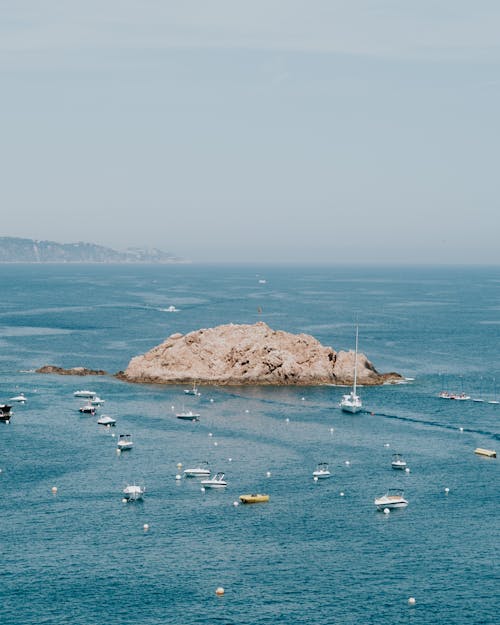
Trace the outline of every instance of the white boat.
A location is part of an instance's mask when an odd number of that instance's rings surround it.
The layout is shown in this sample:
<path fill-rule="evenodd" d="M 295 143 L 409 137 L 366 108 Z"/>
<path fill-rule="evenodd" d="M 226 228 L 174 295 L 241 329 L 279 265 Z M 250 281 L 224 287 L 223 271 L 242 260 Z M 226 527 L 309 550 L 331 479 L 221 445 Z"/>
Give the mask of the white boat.
<path fill-rule="evenodd" d="M 198 390 L 196 384 L 193 384 L 193 387 L 190 389 L 186 389 L 185 388 L 184 393 L 188 395 L 200 396 L 201 394 Z"/>
<path fill-rule="evenodd" d="M 193 413 L 190 409 L 190 411 L 181 412 L 176 414 L 176 418 L 186 420 L 193 421 L 199 421 L 200 414 L 196 413 Z"/>
<path fill-rule="evenodd" d="M 116 424 L 116 420 L 111 417 L 107 415 L 101 415 L 97 422 L 98 424 L 103 425 L 108 427 L 117 425 Z"/>
<path fill-rule="evenodd" d="M 451 393 L 447 391 L 443 391 L 438 394 L 440 398 L 453 400 L 462 401 L 470 400 L 472 398 L 471 397 L 463 392 L 461 393 Z"/>
<path fill-rule="evenodd" d="M 142 500 L 144 496 L 145 492 L 145 488 L 135 484 L 127 485 L 123 490 L 123 497 L 128 501 L 135 501 Z"/>
<path fill-rule="evenodd" d="M 205 480 L 201 480 L 201 485 L 205 488 L 224 488 L 228 485 L 224 478 L 225 474 L 222 472 L 218 472 L 214 477 Z"/>
<path fill-rule="evenodd" d="M 323 479 L 331 477 L 331 473 L 329 470 L 328 463 L 324 462 L 318 464 L 316 469 L 313 473 L 313 478 Z"/>
<path fill-rule="evenodd" d="M 343 395 L 342 399 L 340 403 L 340 407 L 342 411 L 347 412 L 353 414 L 360 412 L 362 408 L 362 403 L 361 398 L 357 395 L 356 391 L 357 383 L 357 365 L 358 343 L 358 327 L 356 324 L 355 356 L 354 365 L 354 372 L 353 387 L 351 393 Z"/>
<path fill-rule="evenodd" d="M 26 402 L 27 400 L 26 396 L 22 393 L 18 395 L 10 398 L 9 401 L 13 402 L 17 402 L 22 403 Z"/>
<path fill-rule="evenodd" d="M 13 408 L 9 405 L 5 404 L 1 404 L 0 407 L 0 422 L 9 423 L 12 416 L 11 408 Z"/>
<path fill-rule="evenodd" d="M 88 403 L 83 406 L 79 408 L 80 413 L 89 414 L 94 415 L 95 413 L 95 406 L 94 406 L 89 403 Z"/>
<path fill-rule="evenodd" d="M 90 399 L 89 398 L 89 403 L 94 406 L 99 406 L 106 402 L 104 400 L 97 396 L 94 397 Z"/>
<path fill-rule="evenodd" d="M 166 312 L 178 312 L 179 310 L 174 305 L 170 305 L 170 306 L 163 310 Z"/>
<path fill-rule="evenodd" d="M 128 450 L 132 449 L 133 445 L 133 442 L 130 434 L 119 434 L 119 439 L 117 443 L 117 448 L 121 451 Z"/>
<path fill-rule="evenodd" d="M 402 470 L 406 469 L 407 465 L 406 461 L 403 458 L 401 454 L 399 454 L 395 453 L 394 455 L 393 453 L 391 465 L 393 469 Z"/>
<path fill-rule="evenodd" d="M 375 498 L 374 503 L 378 510 L 383 510 L 386 508 L 390 509 L 397 508 L 402 508 L 408 506 L 408 501 L 404 497 L 404 490 L 396 488 L 392 488 L 387 491 L 387 493 L 379 497 Z"/>
<path fill-rule="evenodd" d="M 208 467 L 208 462 L 205 461 L 200 463 L 197 467 L 185 469 L 183 473 L 185 477 L 210 477 L 210 471 Z"/>
<path fill-rule="evenodd" d="M 84 390 L 78 390 L 73 393 L 74 397 L 91 398 L 97 395 L 94 391 Z"/>

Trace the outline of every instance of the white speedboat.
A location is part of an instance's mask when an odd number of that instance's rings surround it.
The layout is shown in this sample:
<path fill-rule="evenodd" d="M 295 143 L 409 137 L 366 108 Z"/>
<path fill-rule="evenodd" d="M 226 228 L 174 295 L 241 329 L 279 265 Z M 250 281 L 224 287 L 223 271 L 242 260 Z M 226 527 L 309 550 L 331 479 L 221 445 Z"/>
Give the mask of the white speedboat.
<path fill-rule="evenodd" d="M 207 479 L 210 475 L 210 470 L 207 461 L 200 463 L 197 467 L 185 469 L 183 473 L 185 477 L 207 477 Z"/>
<path fill-rule="evenodd" d="M 128 501 L 135 501 L 142 500 L 144 496 L 145 492 L 145 488 L 135 484 L 127 485 L 123 490 L 123 497 Z"/>
<path fill-rule="evenodd" d="M 117 449 L 121 451 L 128 450 L 132 449 L 132 448 L 134 444 L 131 438 L 131 434 L 119 434 L 119 439 L 117 443 Z"/>
<path fill-rule="evenodd" d="M 171 305 L 164 309 L 165 312 L 176 312 L 180 311 L 173 305 Z"/>
<path fill-rule="evenodd" d="M 89 398 L 89 403 L 94 406 L 99 406 L 106 402 L 104 400 L 97 396 L 94 397 L 90 399 Z"/>
<path fill-rule="evenodd" d="M 193 384 L 193 387 L 190 389 L 186 389 L 185 388 L 184 393 L 188 395 L 200 396 L 201 394 L 198 390 L 196 384 Z"/>
<path fill-rule="evenodd" d="M 79 408 L 80 413 L 95 415 L 95 406 L 89 403 L 88 403 L 83 406 Z"/>
<path fill-rule="evenodd" d="M 391 465 L 393 469 L 402 470 L 406 469 L 407 468 L 407 464 L 401 454 L 399 454 L 395 453 L 394 455 L 393 453 Z"/>
<path fill-rule="evenodd" d="M 205 488 L 225 488 L 227 485 L 227 481 L 225 481 L 225 474 L 222 472 L 218 472 L 214 477 L 205 480 L 201 480 L 201 485 Z"/>
<path fill-rule="evenodd" d="M 404 497 L 404 490 L 396 488 L 392 488 L 387 491 L 387 493 L 379 497 L 375 498 L 374 503 L 378 510 L 383 510 L 386 508 L 390 509 L 397 508 L 402 508 L 408 506 L 408 501 Z"/>
<path fill-rule="evenodd" d="M 357 380 L 357 365 L 358 343 L 358 327 L 356 324 L 355 352 L 354 365 L 354 372 L 353 385 L 351 393 L 343 395 L 340 405 L 341 410 L 352 414 L 359 413 L 362 409 L 362 403 L 361 398 L 356 394 Z"/>
<path fill-rule="evenodd" d="M 89 398 L 96 396 L 96 394 L 94 391 L 84 390 L 78 390 L 73 393 L 74 397 Z"/>
<path fill-rule="evenodd" d="M 329 469 L 328 463 L 324 462 L 318 464 L 316 469 L 313 473 L 313 478 L 322 479 L 328 478 L 331 477 L 331 473 Z"/>
<path fill-rule="evenodd" d="M 23 403 L 27 401 L 27 399 L 23 392 L 22 393 L 18 395 L 10 398 L 9 401 Z"/>
<path fill-rule="evenodd" d="M 200 414 L 196 413 L 193 413 L 190 409 L 190 411 L 181 412 L 176 414 L 176 417 L 179 419 L 193 421 L 199 421 Z"/>
<path fill-rule="evenodd" d="M 111 417 L 107 415 L 101 415 L 97 422 L 98 424 L 103 425 L 108 427 L 117 425 L 116 424 L 116 420 Z"/>

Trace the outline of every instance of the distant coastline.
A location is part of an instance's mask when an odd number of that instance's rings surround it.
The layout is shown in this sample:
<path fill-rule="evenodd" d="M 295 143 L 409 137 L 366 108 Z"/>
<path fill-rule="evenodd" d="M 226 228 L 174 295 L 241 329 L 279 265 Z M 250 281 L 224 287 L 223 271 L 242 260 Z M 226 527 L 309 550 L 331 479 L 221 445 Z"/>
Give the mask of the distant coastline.
<path fill-rule="evenodd" d="M 190 263 L 187 259 L 176 256 L 168 252 L 154 248 L 145 248 L 135 247 L 120 251 L 107 247 L 85 242 L 69 243 L 60 243 L 52 241 L 13 237 L 0 237 L 0 263 L 19 264 L 137 264 L 157 264 Z"/>

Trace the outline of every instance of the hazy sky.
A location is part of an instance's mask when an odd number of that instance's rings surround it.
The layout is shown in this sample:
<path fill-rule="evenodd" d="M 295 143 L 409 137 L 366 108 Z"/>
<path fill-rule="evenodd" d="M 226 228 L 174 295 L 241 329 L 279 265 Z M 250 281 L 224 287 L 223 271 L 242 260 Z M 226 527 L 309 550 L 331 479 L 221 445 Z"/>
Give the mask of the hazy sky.
<path fill-rule="evenodd" d="M 500 263 L 499 229 L 500 9 L 499 0 L 255 0 L 0 0 L 1 234 L 67 242 L 88 241 L 119 248 L 135 245 L 154 246 L 197 261 L 255 261 Z"/>

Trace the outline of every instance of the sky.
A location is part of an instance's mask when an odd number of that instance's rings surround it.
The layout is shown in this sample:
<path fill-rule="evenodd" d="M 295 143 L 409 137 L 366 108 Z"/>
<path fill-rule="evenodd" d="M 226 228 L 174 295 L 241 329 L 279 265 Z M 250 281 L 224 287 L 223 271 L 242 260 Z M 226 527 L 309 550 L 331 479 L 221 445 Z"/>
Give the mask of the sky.
<path fill-rule="evenodd" d="M 196 262 L 256 262 L 427 264 L 500 264 L 500 228 L 498 159 L 500 130 L 500 3 L 496 0 L 257 0 L 43 0 L 0 0 L 0 168 L 0 235 L 66 242 L 86 241 L 121 249 L 131 246 L 156 247 Z"/>

